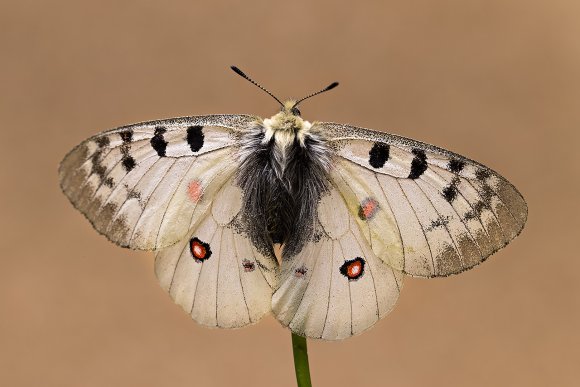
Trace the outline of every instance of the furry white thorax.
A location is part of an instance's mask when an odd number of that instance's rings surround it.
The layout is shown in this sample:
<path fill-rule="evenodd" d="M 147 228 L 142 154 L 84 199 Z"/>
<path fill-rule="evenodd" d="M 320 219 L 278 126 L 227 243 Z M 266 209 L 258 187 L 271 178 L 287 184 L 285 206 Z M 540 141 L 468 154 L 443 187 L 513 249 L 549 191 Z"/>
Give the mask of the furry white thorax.
<path fill-rule="evenodd" d="M 263 120 L 265 131 L 263 142 L 268 143 L 273 137 L 278 148 L 284 149 L 293 143 L 297 138 L 301 146 L 304 146 L 305 137 L 312 125 L 310 122 L 302 119 L 299 115 L 296 115 L 291 111 L 296 101 L 290 100 L 285 102 L 283 110 L 271 117 Z"/>

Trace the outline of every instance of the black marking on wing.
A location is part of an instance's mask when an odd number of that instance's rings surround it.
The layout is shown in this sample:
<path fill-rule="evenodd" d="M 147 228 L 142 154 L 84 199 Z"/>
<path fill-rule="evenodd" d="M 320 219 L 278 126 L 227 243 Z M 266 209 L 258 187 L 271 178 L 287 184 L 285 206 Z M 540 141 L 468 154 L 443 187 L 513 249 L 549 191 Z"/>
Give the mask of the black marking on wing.
<path fill-rule="evenodd" d="M 167 130 L 163 127 L 156 127 L 154 134 L 150 141 L 151 145 L 160 157 L 166 157 L 166 149 L 168 142 L 164 138 L 164 134 Z"/>
<path fill-rule="evenodd" d="M 303 265 L 298 268 L 295 269 L 295 271 L 294 276 L 297 278 L 303 278 L 306 274 L 308 271 L 308 269 Z"/>
<path fill-rule="evenodd" d="M 491 172 L 488 169 L 480 168 L 475 173 L 477 179 L 481 181 L 484 181 L 491 176 Z"/>
<path fill-rule="evenodd" d="M 491 202 L 493 197 L 495 193 L 491 187 L 487 183 L 482 183 L 481 187 L 476 189 L 480 197 L 480 200 L 474 204 L 472 210 L 468 211 L 464 216 L 464 220 L 470 220 L 479 217 L 484 209 L 492 210 Z M 490 175 L 488 171 L 486 175 L 488 178 Z"/>
<path fill-rule="evenodd" d="M 478 201 L 473 205 L 472 210 L 468 211 L 464 216 L 464 220 L 469 220 L 479 218 L 484 209 L 488 207 L 483 201 Z"/>
<path fill-rule="evenodd" d="M 450 184 L 445 187 L 442 192 L 442 194 L 446 201 L 450 203 L 454 201 L 456 198 L 459 192 L 458 191 L 457 186 L 460 182 L 459 178 L 455 177 L 450 183 Z"/>
<path fill-rule="evenodd" d="M 99 148 L 103 148 L 109 145 L 110 144 L 110 140 L 109 137 L 105 136 L 104 136 L 97 138 L 95 141 L 97 144 Z"/>
<path fill-rule="evenodd" d="M 443 196 L 447 202 L 451 203 L 457 196 L 457 189 L 453 185 L 449 185 L 445 187 L 442 192 Z"/>
<path fill-rule="evenodd" d="M 355 259 L 345 261 L 339 269 L 340 273 L 346 277 L 350 281 L 355 281 L 362 277 L 365 271 L 365 265 L 366 263 L 364 259 L 360 257 L 353 258 Z"/>
<path fill-rule="evenodd" d="M 390 147 L 389 145 L 381 142 L 375 142 L 375 143 L 369 152 L 369 164 L 374 168 L 382 168 L 389 157 Z"/>
<path fill-rule="evenodd" d="M 109 177 L 104 181 L 104 185 L 110 188 L 112 188 L 114 186 L 114 182 L 112 178 L 113 177 Z"/>
<path fill-rule="evenodd" d="M 122 162 L 126 172 L 129 172 L 136 167 L 136 162 L 134 158 L 132 156 L 128 155 L 125 158 L 124 156 Z"/>
<path fill-rule="evenodd" d="M 197 125 L 188 127 L 187 132 L 187 141 L 192 151 L 192 152 L 196 152 L 200 150 L 203 146 L 204 142 L 204 135 L 202 131 L 202 126 Z"/>
<path fill-rule="evenodd" d="M 134 130 L 129 129 L 119 132 L 119 134 L 123 142 L 127 144 L 132 142 L 133 135 L 133 131 Z"/>
<path fill-rule="evenodd" d="M 136 165 L 135 159 L 131 156 L 129 154 L 133 137 L 133 131 L 130 129 L 129 129 L 119 132 L 119 134 L 123 142 L 121 146 L 122 158 L 122 162 L 124 169 L 125 167 L 126 172 L 130 172 Z"/>
<path fill-rule="evenodd" d="M 447 166 L 448 170 L 454 173 L 458 173 L 462 171 L 465 165 L 465 163 L 459 159 L 453 158 L 451 159 L 450 159 Z"/>
<path fill-rule="evenodd" d="M 431 222 L 431 224 L 425 230 L 426 232 L 431 231 L 432 231 L 437 228 L 444 228 L 448 225 L 451 218 L 451 217 L 447 216 L 439 215 L 439 217 Z"/>
<path fill-rule="evenodd" d="M 255 269 L 255 263 L 247 259 L 243 259 L 242 263 L 242 267 L 243 267 L 245 272 L 253 272 Z"/>
<path fill-rule="evenodd" d="M 95 174 L 99 177 L 99 181 L 103 180 L 106 174 L 106 167 L 101 164 L 102 151 L 103 150 L 99 149 L 91 156 L 91 174 Z"/>
<path fill-rule="evenodd" d="M 194 260 L 199 263 L 210 258 L 212 254 L 212 252 L 209 244 L 201 240 L 196 237 L 191 237 L 189 244 L 190 252 Z"/>
<path fill-rule="evenodd" d="M 412 152 L 415 156 L 412 161 L 411 166 L 411 170 L 408 178 L 413 179 L 417 179 L 427 170 L 428 166 L 426 161 L 427 157 L 424 151 L 420 149 L 413 149 Z"/>

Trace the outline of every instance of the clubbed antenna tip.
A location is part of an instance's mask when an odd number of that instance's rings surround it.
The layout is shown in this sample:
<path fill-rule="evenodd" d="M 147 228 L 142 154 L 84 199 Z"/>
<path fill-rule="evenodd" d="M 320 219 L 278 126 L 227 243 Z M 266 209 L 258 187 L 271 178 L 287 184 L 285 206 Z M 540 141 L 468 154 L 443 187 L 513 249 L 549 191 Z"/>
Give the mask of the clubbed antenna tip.
<path fill-rule="evenodd" d="M 338 86 L 340 84 L 337 82 L 333 82 L 325 88 L 321 90 L 311 94 L 303 98 L 298 100 L 293 106 L 294 109 L 300 102 L 301 102 L 307 99 L 322 93 L 330 90 Z"/>
<path fill-rule="evenodd" d="M 324 89 L 324 91 L 328 91 L 338 86 L 339 84 L 338 82 L 334 82 L 332 83 Z"/>
<path fill-rule="evenodd" d="M 237 67 L 235 66 L 230 66 L 231 69 L 237 74 L 250 82 L 264 91 L 277 101 L 284 108 L 284 104 L 276 97 L 270 92 L 259 84 L 253 80 Z M 311 94 L 297 101 L 293 106 L 294 109 L 300 102 L 319 94 L 333 89 L 340 84 L 337 82 L 333 82 L 325 88 L 321 90 Z"/>
<path fill-rule="evenodd" d="M 282 107 L 284 106 L 282 102 L 270 92 L 259 84 L 253 80 L 237 67 L 235 66 L 230 66 L 233 71 L 242 77 L 250 82 L 264 91 L 277 101 Z"/>

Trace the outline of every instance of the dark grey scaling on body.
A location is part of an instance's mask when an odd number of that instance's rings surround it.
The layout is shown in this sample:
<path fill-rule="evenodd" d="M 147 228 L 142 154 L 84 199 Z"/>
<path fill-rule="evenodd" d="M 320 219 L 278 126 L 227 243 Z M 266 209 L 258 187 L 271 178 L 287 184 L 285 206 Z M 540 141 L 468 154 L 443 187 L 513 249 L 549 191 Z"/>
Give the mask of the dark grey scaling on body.
<path fill-rule="evenodd" d="M 389 158 L 390 146 L 387 144 L 380 142 L 375 142 L 373 146 L 369 152 L 369 163 L 372 167 L 377 169 L 383 167 L 386 162 Z"/>
<path fill-rule="evenodd" d="M 411 170 L 408 178 L 413 179 L 417 179 L 426 171 L 428 166 L 426 161 L 427 159 L 426 155 L 424 151 L 420 149 L 413 149 L 412 152 L 415 156 L 412 161 L 411 166 Z"/>
<path fill-rule="evenodd" d="M 262 254 L 273 254 L 272 244 L 284 243 L 283 259 L 292 257 L 300 252 L 305 244 L 315 237 L 315 224 L 317 217 L 317 207 L 321 197 L 330 187 L 328 172 L 330 161 L 330 150 L 327 146 L 325 140 L 317 135 L 306 134 L 303 146 L 296 140 L 283 150 L 276 146 L 274 138 L 268 142 L 263 142 L 265 129 L 257 125 L 241 137 L 239 155 L 241 164 L 236 176 L 236 182 L 243 192 L 241 220 L 250 239 Z"/>
<path fill-rule="evenodd" d="M 122 160 L 122 164 L 126 171 L 126 172 L 130 172 L 136 165 L 134 158 L 129 154 L 133 137 L 133 131 L 130 129 L 129 129 L 119 132 L 119 134 L 123 142 L 121 146 Z"/>
<path fill-rule="evenodd" d="M 189 145 L 192 152 L 196 152 L 200 150 L 203 146 L 204 142 L 204 135 L 202 129 L 204 127 L 197 125 L 188 127 L 187 131 L 187 135 L 186 139 Z"/>
<path fill-rule="evenodd" d="M 167 130 L 163 127 L 156 127 L 154 132 L 154 136 L 151 138 L 150 143 L 152 147 L 157 153 L 159 157 L 166 157 L 166 149 L 168 142 L 164 138 L 164 134 Z"/>

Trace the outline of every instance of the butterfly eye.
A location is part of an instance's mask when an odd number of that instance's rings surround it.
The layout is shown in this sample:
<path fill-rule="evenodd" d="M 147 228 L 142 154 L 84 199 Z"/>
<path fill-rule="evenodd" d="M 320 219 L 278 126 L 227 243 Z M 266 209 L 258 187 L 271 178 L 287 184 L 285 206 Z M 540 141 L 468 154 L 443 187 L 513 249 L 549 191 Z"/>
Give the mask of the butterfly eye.
<path fill-rule="evenodd" d="M 301 113 L 299 109 L 297 108 L 292 108 L 291 112 L 292 112 L 293 115 L 297 116 L 301 116 Z"/>

